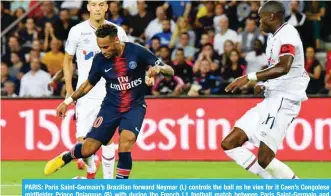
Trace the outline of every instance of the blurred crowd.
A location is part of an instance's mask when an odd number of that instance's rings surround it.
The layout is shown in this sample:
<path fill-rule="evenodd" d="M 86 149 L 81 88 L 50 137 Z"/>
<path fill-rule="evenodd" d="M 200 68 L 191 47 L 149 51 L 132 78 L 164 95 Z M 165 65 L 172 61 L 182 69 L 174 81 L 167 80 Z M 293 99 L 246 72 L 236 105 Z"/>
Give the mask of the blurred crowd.
<path fill-rule="evenodd" d="M 250 72 L 255 72 L 267 67 L 268 61 L 265 51 L 267 35 L 259 30 L 259 21 L 258 10 L 263 1 L 155 1 L 126 0 L 122 1 L 110 1 L 106 19 L 123 27 L 128 35 L 131 42 L 135 42 L 148 48 L 165 62 L 173 67 L 175 71 L 175 77 L 158 77 L 156 83 L 146 94 L 155 95 L 187 95 L 192 96 L 225 94 L 224 87 L 236 78 Z M 12 28 L 10 32 L 1 37 L 2 44 L 1 77 L 1 92 L 3 96 L 24 97 L 64 96 L 65 92 L 62 81 L 56 84 L 50 83 L 51 78 L 63 67 L 64 47 L 70 28 L 80 22 L 88 19 L 89 14 L 86 8 L 87 1 L 43 1 L 39 6 L 37 1 L 1 1 L 1 28 L 2 32 L 16 20 L 20 18 L 33 7 L 38 6 Z M 316 52 L 324 51 L 320 43 L 326 40 L 330 42 L 331 26 L 325 23 L 330 19 L 331 2 L 307 1 L 285 1 L 286 12 L 286 21 L 297 28 L 303 41 L 306 56 L 305 67 L 311 79 L 307 90 L 309 94 L 331 94 L 331 52 L 325 51 L 327 55 L 326 64 L 321 64 L 315 56 Z M 238 94 L 251 94 L 254 84 L 250 83 L 238 91 Z"/>

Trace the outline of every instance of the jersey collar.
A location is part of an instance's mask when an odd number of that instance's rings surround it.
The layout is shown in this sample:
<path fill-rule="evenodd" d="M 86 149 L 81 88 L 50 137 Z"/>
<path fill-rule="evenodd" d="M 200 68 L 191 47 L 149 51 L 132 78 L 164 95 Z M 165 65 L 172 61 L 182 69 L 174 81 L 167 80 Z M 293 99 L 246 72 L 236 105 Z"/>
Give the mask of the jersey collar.
<path fill-rule="evenodd" d="M 273 38 L 286 24 L 287 26 L 287 22 L 284 23 L 277 29 L 273 35 Z"/>

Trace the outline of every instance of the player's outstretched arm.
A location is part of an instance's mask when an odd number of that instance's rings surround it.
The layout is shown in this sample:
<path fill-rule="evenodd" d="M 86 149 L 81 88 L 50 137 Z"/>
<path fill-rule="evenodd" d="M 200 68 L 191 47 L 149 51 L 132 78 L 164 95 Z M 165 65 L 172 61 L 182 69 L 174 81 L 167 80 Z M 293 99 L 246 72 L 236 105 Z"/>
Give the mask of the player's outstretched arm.
<path fill-rule="evenodd" d="M 82 84 L 81 84 L 79 88 L 69 97 L 64 100 L 57 108 L 56 110 L 57 112 L 57 116 L 61 117 L 65 117 L 65 114 L 67 110 L 68 105 L 69 105 L 80 98 L 87 94 L 94 86 L 87 80 Z"/>
<path fill-rule="evenodd" d="M 73 57 L 74 56 L 70 55 L 66 52 L 64 57 L 63 72 L 65 81 L 66 93 L 67 91 L 66 97 L 70 96 L 73 92 L 72 82 L 73 70 L 73 62 L 72 64 Z"/>
<path fill-rule="evenodd" d="M 277 78 L 286 74 L 289 72 L 291 65 L 294 59 L 295 58 L 291 55 L 286 55 L 279 57 L 279 63 L 273 66 L 258 72 L 249 73 L 249 74 L 238 78 L 226 87 L 225 91 L 234 93 L 235 92 L 250 81 L 265 81 L 271 79 Z"/>

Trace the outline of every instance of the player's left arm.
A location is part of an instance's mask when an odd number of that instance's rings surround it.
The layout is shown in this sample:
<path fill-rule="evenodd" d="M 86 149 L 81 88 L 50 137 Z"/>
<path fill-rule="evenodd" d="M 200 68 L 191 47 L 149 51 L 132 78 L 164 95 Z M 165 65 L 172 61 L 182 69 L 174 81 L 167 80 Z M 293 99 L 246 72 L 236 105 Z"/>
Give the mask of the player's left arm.
<path fill-rule="evenodd" d="M 140 47 L 139 52 L 139 56 L 143 58 L 143 60 L 147 66 L 151 65 L 152 67 L 148 69 L 147 76 L 151 78 L 159 74 L 162 74 L 168 76 L 174 76 L 174 71 L 172 67 L 166 64 L 160 59 L 153 54 L 152 52 L 145 48 L 141 46 L 138 47 Z"/>

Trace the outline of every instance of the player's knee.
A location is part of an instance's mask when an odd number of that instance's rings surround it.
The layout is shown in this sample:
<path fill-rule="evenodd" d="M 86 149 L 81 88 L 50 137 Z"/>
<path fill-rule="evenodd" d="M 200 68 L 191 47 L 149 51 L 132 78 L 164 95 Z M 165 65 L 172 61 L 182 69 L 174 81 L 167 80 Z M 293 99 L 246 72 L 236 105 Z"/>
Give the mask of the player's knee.
<path fill-rule="evenodd" d="M 258 156 L 258 163 L 262 168 L 266 168 L 267 167 L 274 157 L 274 155 L 266 153 L 259 153 Z"/>
<path fill-rule="evenodd" d="M 131 139 L 128 139 L 120 140 L 119 149 L 120 152 L 130 152 L 135 141 L 136 140 L 129 138 Z"/>

